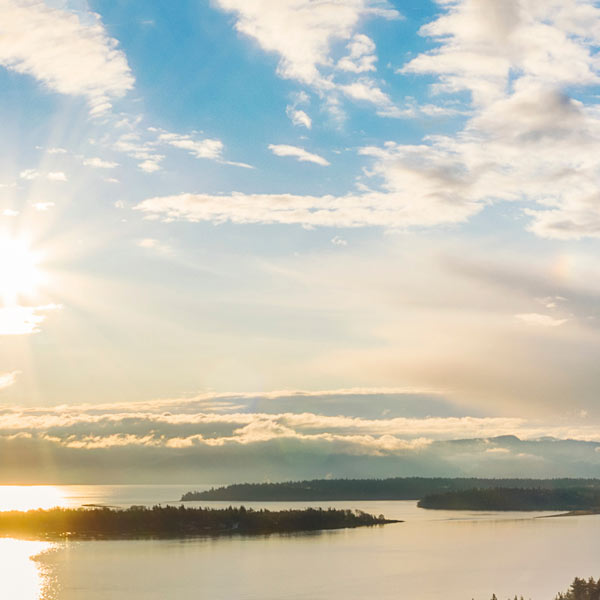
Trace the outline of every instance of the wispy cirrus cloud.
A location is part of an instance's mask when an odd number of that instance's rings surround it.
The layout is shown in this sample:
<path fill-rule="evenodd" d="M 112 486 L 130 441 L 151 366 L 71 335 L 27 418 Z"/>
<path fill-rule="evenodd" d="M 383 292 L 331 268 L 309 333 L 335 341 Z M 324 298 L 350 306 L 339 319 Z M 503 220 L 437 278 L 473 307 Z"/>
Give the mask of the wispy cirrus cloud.
<path fill-rule="evenodd" d="M 290 145 L 271 144 L 267 147 L 277 156 L 282 157 L 292 157 L 301 162 L 309 162 L 323 166 L 329 166 L 330 162 L 323 157 L 317 154 L 309 152 L 303 148 Z"/>
<path fill-rule="evenodd" d="M 414 183 L 421 179 L 431 187 L 421 188 L 420 193 L 433 187 L 439 191 L 437 195 L 428 196 L 426 204 L 416 204 L 408 192 L 388 193 L 372 193 L 360 195 L 336 196 L 307 196 L 288 194 L 249 194 L 237 193 L 229 195 L 189 194 L 149 198 L 136 205 L 134 209 L 145 213 L 149 218 L 160 219 L 166 222 L 177 221 L 201 222 L 206 221 L 217 223 L 229 222 L 241 224 L 255 223 L 274 224 L 296 224 L 312 227 L 322 226 L 335 227 L 358 227 L 375 226 L 389 228 L 406 228 L 416 226 L 428 226 L 463 222 L 482 208 L 475 203 L 455 195 L 455 204 L 445 200 L 453 195 L 453 190 L 443 190 L 439 182 L 431 182 L 415 172 Z"/>
<path fill-rule="evenodd" d="M 308 104 L 310 100 L 308 94 L 301 92 L 294 95 L 294 101 L 286 107 L 286 113 L 287 115 L 295 126 L 301 126 L 310 130 L 312 127 L 312 118 L 301 108 Z"/>
<path fill-rule="evenodd" d="M 182 134 L 170 132 L 154 127 L 141 128 L 136 120 L 131 122 L 125 118 L 122 125 L 127 128 L 125 132 L 120 133 L 112 145 L 112 149 L 125 154 L 138 161 L 138 168 L 147 173 L 152 173 L 162 170 L 167 150 L 174 148 L 185 151 L 195 158 L 212 160 L 222 164 L 252 169 L 252 165 L 243 162 L 229 161 L 223 155 L 225 146 L 221 139 L 202 137 L 196 133 L 190 134 Z"/>
<path fill-rule="evenodd" d="M 554 318 L 550 315 L 539 313 L 521 313 L 514 316 L 519 320 L 527 324 L 542 327 L 557 327 L 564 324 L 569 320 L 565 318 L 561 319 Z"/>
<path fill-rule="evenodd" d="M 24 2 L 17 0 L 4 0 L 0 5 L 0 21 L 2 25 L 2 35 L 0 39 L 0 65 L 16 72 L 33 76 L 53 91 L 63 94 L 84 96 L 87 100 L 92 114 L 101 114 L 111 107 L 111 99 L 120 97 L 133 88 L 134 81 L 124 53 L 118 49 L 116 40 L 109 37 L 98 16 L 91 13 L 77 13 L 49 6 L 42 2 Z"/>

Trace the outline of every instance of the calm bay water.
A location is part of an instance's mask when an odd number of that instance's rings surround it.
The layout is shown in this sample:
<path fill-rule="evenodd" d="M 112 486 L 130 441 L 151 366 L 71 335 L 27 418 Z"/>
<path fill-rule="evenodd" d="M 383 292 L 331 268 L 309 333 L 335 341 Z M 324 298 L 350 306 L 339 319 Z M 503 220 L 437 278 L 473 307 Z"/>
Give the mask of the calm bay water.
<path fill-rule="evenodd" d="M 214 600 L 363 600 L 367 599 L 422 600 L 488 600 L 494 591 L 501 600 L 517 593 L 533 600 L 552 600 L 557 592 L 566 589 L 574 576 L 600 575 L 600 516 L 557 518 L 533 518 L 545 513 L 478 513 L 422 510 L 413 502 L 243 503 L 255 507 L 279 508 L 309 506 L 355 508 L 404 520 L 404 524 L 296 535 L 159 541 L 96 541 L 53 543 L 0 539 L 0 598 L 10 600 L 188 600 L 202 598 Z M 0 509 L 27 508 L 38 506 L 97 504 L 124 506 L 135 504 L 175 503 L 183 492 L 200 486 L 74 486 L 13 488 L 0 486 Z M 203 506 L 223 506 L 231 503 L 207 502 Z"/>

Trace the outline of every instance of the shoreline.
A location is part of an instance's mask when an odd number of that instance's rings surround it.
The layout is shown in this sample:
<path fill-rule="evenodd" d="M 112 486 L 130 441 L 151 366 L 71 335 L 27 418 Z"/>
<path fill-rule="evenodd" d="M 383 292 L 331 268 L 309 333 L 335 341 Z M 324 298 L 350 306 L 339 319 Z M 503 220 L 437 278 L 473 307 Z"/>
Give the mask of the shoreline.
<path fill-rule="evenodd" d="M 133 506 L 126 509 L 117 509 L 102 507 L 70 509 L 61 508 L 0 512 L 0 537 L 47 541 L 76 540 L 127 540 L 208 538 L 242 536 L 262 536 L 276 534 L 293 534 L 377 526 L 403 522 L 401 520 L 387 519 L 382 515 L 376 516 L 360 511 L 315 508 L 276 511 L 247 509 L 243 507 L 213 508 L 191 508 L 167 505 L 151 507 Z"/>

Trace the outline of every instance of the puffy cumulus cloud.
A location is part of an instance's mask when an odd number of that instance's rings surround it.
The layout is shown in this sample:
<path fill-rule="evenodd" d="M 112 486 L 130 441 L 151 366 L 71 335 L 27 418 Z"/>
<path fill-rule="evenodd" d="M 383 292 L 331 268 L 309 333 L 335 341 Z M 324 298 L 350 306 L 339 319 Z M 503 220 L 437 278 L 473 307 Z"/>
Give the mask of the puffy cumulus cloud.
<path fill-rule="evenodd" d="M 441 15 L 421 30 L 439 44 L 437 48 L 417 56 L 402 68 L 401 74 L 429 74 L 438 78 L 434 90 L 443 96 L 440 105 L 396 107 L 374 81 L 364 76 L 374 61 L 363 63 L 361 58 L 372 57 L 372 40 L 357 33 L 349 34 L 349 64 L 355 64 L 353 80 L 335 84 L 336 91 L 355 100 L 374 103 L 380 113 L 390 116 L 440 115 L 456 113 L 447 94 L 468 91 L 471 97 L 462 128 L 454 135 L 431 135 L 412 145 L 392 141 L 358 150 L 371 160 L 364 173 L 371 177 L 372 187 L 366 193 L 319 197 L 284 194 L 180 195 L 148 199 L 136 207 L 151 216 L 174 220 L 250 223 L 295 223 L 307 226 L 357 227 L 374 225 L 390 228 L 423 227 L 464 222 L 487 206 L 504 202 L 522 202 L 530 231 L 545 238 L 570 239 L 600 235 L 600 204 L 596 183 L 600 174 L 600 109 L 593 91 L 600 81 L 596 31 L 600 30 L 600 10 L 590 1 L 563 1 L 511 0 L 501 6 L 493 0 L 443 0 Z M 239 29 L 258 38 L 271 30 L 256 13 L 258 4 L 246 3 L 250 8 L 243 9 L 232 0 L 221 5 L 240 14 Z M 290 57 L 279 66 L 289 76 L 314 82 L 323 80 L 315 58 L 302 62 Z M 296 10 L 301 3 L 284 3 L 273 12 Z M 340 104 L 331 96 L 332 107 Z"/>
<path fill-rule="evenodd" d="M 284 157 L 292 157 L 301 162 L 309 162 L 323 166 L 329 166 L 330 162 L 323 157 L 314 153 L 309 152 L 303 148 L 289 145 L 281 145 L 271 144 L 267 147 L 277 156 Z"/>
<path fill-rule="evenodd" d="M 451 92 L 466 90 L 472 93 L 476 105 L 485 105 L 504 98 L 512 78 L 516 78 L 520 85 L 541 82 L 554 85 L 573 84 L 584 85 L 598 82 L 597 67 L 594 51 L 600 37 L 597 32 L 600 19 L 600 11 L 592 0 L 509 0 L 499 3 L 494 0 L 437 0 L 444 11 L 436 20 L 422 27 L 421 33 L 440 42 L 440 46 L 411 60 L 401 71 L 406 72 L 435 74 L 442 78 L 436 89 Z"/>
<path fill-rule="evenodd" d="M 110 108 L 111 99 L 120 97 L 133 87 L 134 81 L 124 53 L 118 49 L 116 41 L 108 36 L 98 16 L 90 13 L 80 14 L 49 6 L 43 2 L 15 0 L 1 0 L 0 5 L 0 20 L 2 31 L 0 38 L 0 65 L 17 72 L 33 76 L 53 91 L 64 94 L 85 96 L 93 114 L 103 113 Z"/>
<path fill-rule="evenodd" d="M 374 80 L 368 78 L 368 83 L 356 84 L 372 90 L 371 96 L 363 96 L 347 80 L 348 75 L 361 75 L 375 70 L 376 54 L 375 44 L 369 37 L 356 31 L 362 19 L 373 16 L 389 19 L 399 18 L 400 14 L 385 0 L 327 0 L 323 1 L 305 0 L 260 0 L 248 2 L 244 0 L 218 0 L 215 4 L 223 10 L 235 14 L 237 31 L 255 40 L 264 51 L 276 53 L 279 57 L 278 74 L 283 78 L 295 80 L 314 89 L 322 96 L 333 98 L 333 104 L 337 105 L 340 90 L 351 98 L 391 106 L 392 102 L 380 89 Z M 347 41 L 347 54 L 336 61 L 333 50 L 334 44 Z M 346 75 L 345 82 L 340 80 L 339 74 Z"/>
<path fill-rule="evenodd" d="M 345 71 L 349 71 L 355 73 L 361 73 L 376 70 L 375 63 L 377 59 L 375 53 L 376 47 L 373 41 L 367 36 L 363 34 L 355 34 L 351 41 L 347 44 L 348 55 L 340 59 L 337 64 L 338 68 Z"/>
<path fill-rule="evenodd" d="M 600 9 L 591 1 L 565 0 L 510 0 L 500 4 L 492 0 L 439 0 L 443 13 L 420 32 L 440 43 L 437 48 L 417 56 L 401 69 L 400 73 L 430 74 L 439 77 L 433 88 L 439 93 L 470 92 L 472 113 L 463 130 L 454 136 L 430 137 L 427 143 L 434 175 L 450 161 L 454 162 L 453 172 L 467 184 L 469 197 L 476 202 L 518 200 L 531 204 L 524 212 L 531 218 L 530 230 L 543 237 L 569 239 L 600 235 L 600 215 L 597 191 L 593 183 L 600 173 L 600 112 L 592 94 L 582 96 L 585 100 L 572 96 L 572 87 L 597 86 L 600 82 L 597 50 L 600 26 Z M 397 147 L 394 169 L 404 166 L 405 148 Z"/>
<path fill-rule="evenodd" d="M 400 15 L 384 1 L 360 0 L 343 1 L 331 0 L 316 2 L 312 0 L 283 0 L 276 2 L 265 0 L 246 2 L 242 0 L 217 0 L 217 6 L 236 15 L 236 28 L 239 32 L 254 38 L 264 50 L 277 53 L 280 57 L 278 72 L 282 77 L 299 80 L 303 83 L 327 89 L 332 87 L 331 79 L 322 74 L 321 68 L 332 64 L 331 46 L 334 41 L 351 39 L 361 18 L 370 14 L 396 19 Z M 365 55 L 365 46 L 369 55 L 375 48 L 367 43 L 365 35 L 354 39 L 354 56 L 351 49 L 351 57 L 355 59 Z"/>

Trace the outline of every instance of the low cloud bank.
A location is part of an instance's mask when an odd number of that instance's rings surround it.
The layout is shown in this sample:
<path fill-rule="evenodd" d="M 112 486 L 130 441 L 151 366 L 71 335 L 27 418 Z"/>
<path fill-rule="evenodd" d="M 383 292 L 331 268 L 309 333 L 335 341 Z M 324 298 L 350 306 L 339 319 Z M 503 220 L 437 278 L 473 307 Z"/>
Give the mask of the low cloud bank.
<path fill-rule="evenodd" d="M 521 418 L 459 415 L 425 416 L 362 416 L 341 413 L 347 399 L 346 412 L 351 413 L 357 397 L 365 404 L 382 400 L 409 408 L 414 395 L 392 390 L 341 390 L 330 392 L 283 391 L 270 394 L 208 394 L 189 399 L 172 399 L 135 403 L 46 407 L 0 407 L 0 451 L 5 458 L 0 468 L 1 483 L 166 482 L 215 482 L 322 477 L 378 477 L 411 475 L 534 476 L 600 476 L 600 437 L 592 423 L 553 425 L 531 422 Z M 325 414 L 304 410 L 303 401 L 320 402 L 326 407 L 333 397 L 339 414 Z M 271 411 L 278 403 L 286 411 Z M 256 410 L 263 403 L 267 410 Z"/>

